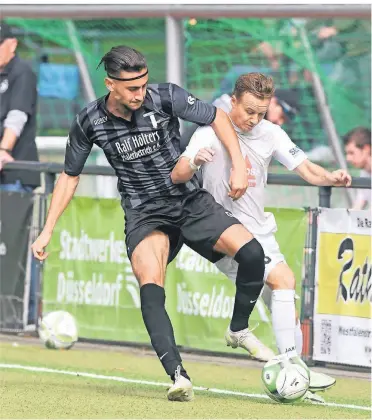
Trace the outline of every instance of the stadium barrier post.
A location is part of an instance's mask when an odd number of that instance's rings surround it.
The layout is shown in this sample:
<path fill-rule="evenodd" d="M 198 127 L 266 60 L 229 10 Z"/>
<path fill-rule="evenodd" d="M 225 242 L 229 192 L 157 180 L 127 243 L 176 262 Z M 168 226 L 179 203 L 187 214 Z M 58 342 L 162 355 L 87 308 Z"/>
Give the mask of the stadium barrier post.
<path fill-rule="evenodd" d="M 315 298 L 315 287 L 316 265 L 317 230 L 317 219 L 321 209 L 315 209 L 307 208 L 309 218 L 308 223 L 308 232 L 305 247 L 305 271 L 302 285 L 301 308 L 301 326 L 304 338 L 303 358 L 309 366 L 313 365 L 313 318 Z"/>
<path fill-rule="evenodd" d="M 320 187 L 319 188 L 319 206 L 321 207 L 330 208 L 331 206 L 331 199 L 332 187 L 328 186 L 322 186 Z"/>

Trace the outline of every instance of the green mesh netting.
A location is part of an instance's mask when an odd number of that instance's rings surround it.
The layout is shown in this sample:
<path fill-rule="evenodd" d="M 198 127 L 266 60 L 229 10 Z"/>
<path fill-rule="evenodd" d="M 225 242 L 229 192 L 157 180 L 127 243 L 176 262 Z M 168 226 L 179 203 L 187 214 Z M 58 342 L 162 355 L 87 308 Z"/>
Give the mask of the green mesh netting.
<path fill-rule="evenodd" d="M 40 63 L 44 61 L 53 64 L 77 65 L 75 54 L 76 49 L 80 50 L 86 63 L 95 93 L 97 97 L 104 95 L 107 91 L 103 81 L 105 74 L 102 67 L 97 70 L 96 68 L 102 56 L 114 46 L 122 44 L 129 45 L 141 51 L 146 56 L 150 69 L 150 82 L 164 81 L 166 64 L 165 58 L 164 19 L 124 20 L 73 20 L 29 19 L 13 18 L 6 21 L 14 27 L 19 43 L 17 51 L 20 56 L 31 63 L 35 72 L 39 73 Z M 66 100 L 53 97 L 39 96 L 38 135 L 64 136 L 74 116 L 87 102 L 82 83 L 80 79 L 78 94 L 73 98 Z"/>
<path fill-rule="evenodd" d="M 277 20 L 247 19 L 219 19 L 185 22 L 187 77 L 188 88 L 201 97 L 211 100 L 222 93 L 231 93 L 237 76 L 246 72 L 257 71 L 273 75 L 277 89 L 297 91 L 300 111 L 290 126 L 283 126 L 297 143 L 306 150 L 316 145 L 328 143 L 321 123 L 320 112 L 314 93 L 310 70 L 316 70 L 321 79 L 338 133 L 342 135 L 352 128 L 362 125 L 370 126 L 370 21 L 354 21 L 354 26 L 325 41 L 317 39 L 318 29 L 335 23 L 309 20 L 305 22 L 288 19 Z M 364 46 L 359 55 L 355 49 L 349 48 L 352 41 Z M 354 56 L 347 51 L 347 47 L 354 52 Z"/>
<path fill-rule="evenodd" d="M 273 75 L 278 89 L 288 90 L 295 89 L 298 94 L 300 111 L 295 120 L 286 128 L 297 143 L 306 150 L 328 141 L 322 127 L 319 109 L 313 91 L 309 70 L 316 69 L 319 73 L 339 136 L 345 134 L 349 129 L 362 125 L 370 126 L 370 21 L 346 20 L 333 21 L 280 19 L 236 19 L 196 20 L 184 20 L 186 81 L 185 86 L 202 99 L 211 100 L 222 93 L 231 92 L 235 80 L 242 72 L 259 71 Z M 104 94 L 103 69 L 95 70 L 100 59 L 113 45 L 126 44 L 138 49 L 147 57 L 150 69 L 150 82 L 166 81 L 165 40 L 165 24 L 163 19 L 123 19 L 77 20 L 68 21 L 58 20 L 12 18 L 7 20 L 17 31 L 20 55 L 31 62 L 37 73 L 42 60 L 52 63 L 76 64 L 75 54 L 76 42 L 83 55 L 97 96 Z M 65 135 L 67 127 L 73 116 L 86 102 L 81 83 L 77 97 L 64 101 L 49 97 L 40 98 L 39 135 Z M 340 28 L 338 34 L 326 40 L 320 40 L 317 35 L 320 27 L 335 24 Z M 71 23 L 75 37 L 75 44 L 71 37 Z"/>

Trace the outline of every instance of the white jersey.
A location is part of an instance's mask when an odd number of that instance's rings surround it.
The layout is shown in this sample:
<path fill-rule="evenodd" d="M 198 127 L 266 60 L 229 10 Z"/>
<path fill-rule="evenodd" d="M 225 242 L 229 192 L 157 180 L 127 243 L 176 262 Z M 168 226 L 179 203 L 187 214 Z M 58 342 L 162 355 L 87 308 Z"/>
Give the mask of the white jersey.
<path fill-rule="evenodd" d="M 234 126 L 239 138 L 242 153 L 245 158 L 248 173 L 249 185 L 245 194 L 235 202 L 228 195 L 231 166 L 231 160 L 226 150 L 211 127 L 207 126 L 198 128 L 192 137 L 187 148 L 182 156 L 193 159 L 201 148 L 210 147 L 215 150 L 213 161 L 203 165 L 202 169 L 203 181 L 203 187 L 211 193 L 217 201 L 233 214 L 245 226 L 254 234 L 263 235 L 275 232 L 277 228 L 273 214 L 264 211 L 264 189 L 267 183 L 268 168 L 272 157 L 276 159 L 290 170 L 294 169 L 307 158 L 304 152 L 295 145 L 280 127 L 264 119 L 249 132 L 244 133 L 238 128 Z"/>

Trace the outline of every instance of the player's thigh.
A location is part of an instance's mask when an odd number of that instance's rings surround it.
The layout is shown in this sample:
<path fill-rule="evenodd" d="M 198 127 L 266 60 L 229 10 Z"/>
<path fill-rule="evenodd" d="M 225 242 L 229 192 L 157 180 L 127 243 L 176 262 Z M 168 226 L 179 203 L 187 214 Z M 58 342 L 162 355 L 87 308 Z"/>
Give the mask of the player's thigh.
<path fill-rule="evenodd" d="M 132 261 L 132 255 L 137 246 L 154 231 L 160 231 L 167 235 L 169 239 L 169 251 L 168 264 L 175 258 L 181 247 L 183 242 L 181 232 L 179 226 L 179 219 L 182 214 L 182 204 L 174 201 L 161 199 L 150 202 L 134 209 L 127 209 L 125 216 L 125 238 L 128 258 Z"/>
<path fill-rule="evenodd" d="M 239 251 L 239 249 L 254 238 L 252 234 L 241 224 L 236 224 L 229 227 L 221 234 L 214 247 L 214 250 L 232 257 Z"/>
<path fill-rule="evenodd" d="M 169 253 L 170 243 L 168 235 L 163 232 L 156 230 L 154 230 L 143 239 L 135 248 L 132 254 L 131 259 L 132 270 L 138 281 L 140 287 L 148 283 L 153 283 L 158 285 L 164 287 L 165 276 Z"/>
<path fill-rule="evenodd" d="M 189 195 L 188 199 L 184 202 L 184 220 L 181 227 L 181 231 L 186 244 L 195 251 L 212 262 L 219 260 L 226 252 L 221 253 L 216 251 L 215 246 L 224 232 L 234 226 L 242 226 L 239 220 L 235 218 L 232 214 L 214 200 L 211 194 L 206 191 L 201 189 L 196 191 Z"/>

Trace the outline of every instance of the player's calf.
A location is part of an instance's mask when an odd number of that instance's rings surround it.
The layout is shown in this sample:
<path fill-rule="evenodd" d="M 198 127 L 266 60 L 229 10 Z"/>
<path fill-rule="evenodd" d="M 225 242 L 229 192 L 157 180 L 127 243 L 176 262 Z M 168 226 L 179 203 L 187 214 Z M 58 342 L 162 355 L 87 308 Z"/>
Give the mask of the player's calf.
<path fill-rule="evenodd" d="M 262 247 L 256 239 L 253 239 L 244 245 L 236 254 L 234 258 L 239 264 L 236 281 L 236 292 L 234 308 L 230 328 L 233 333 L 248 328 L 248 321 L 263 286 L 263 279 L 265 266 L 264 263 L 264 253 Z"/>

